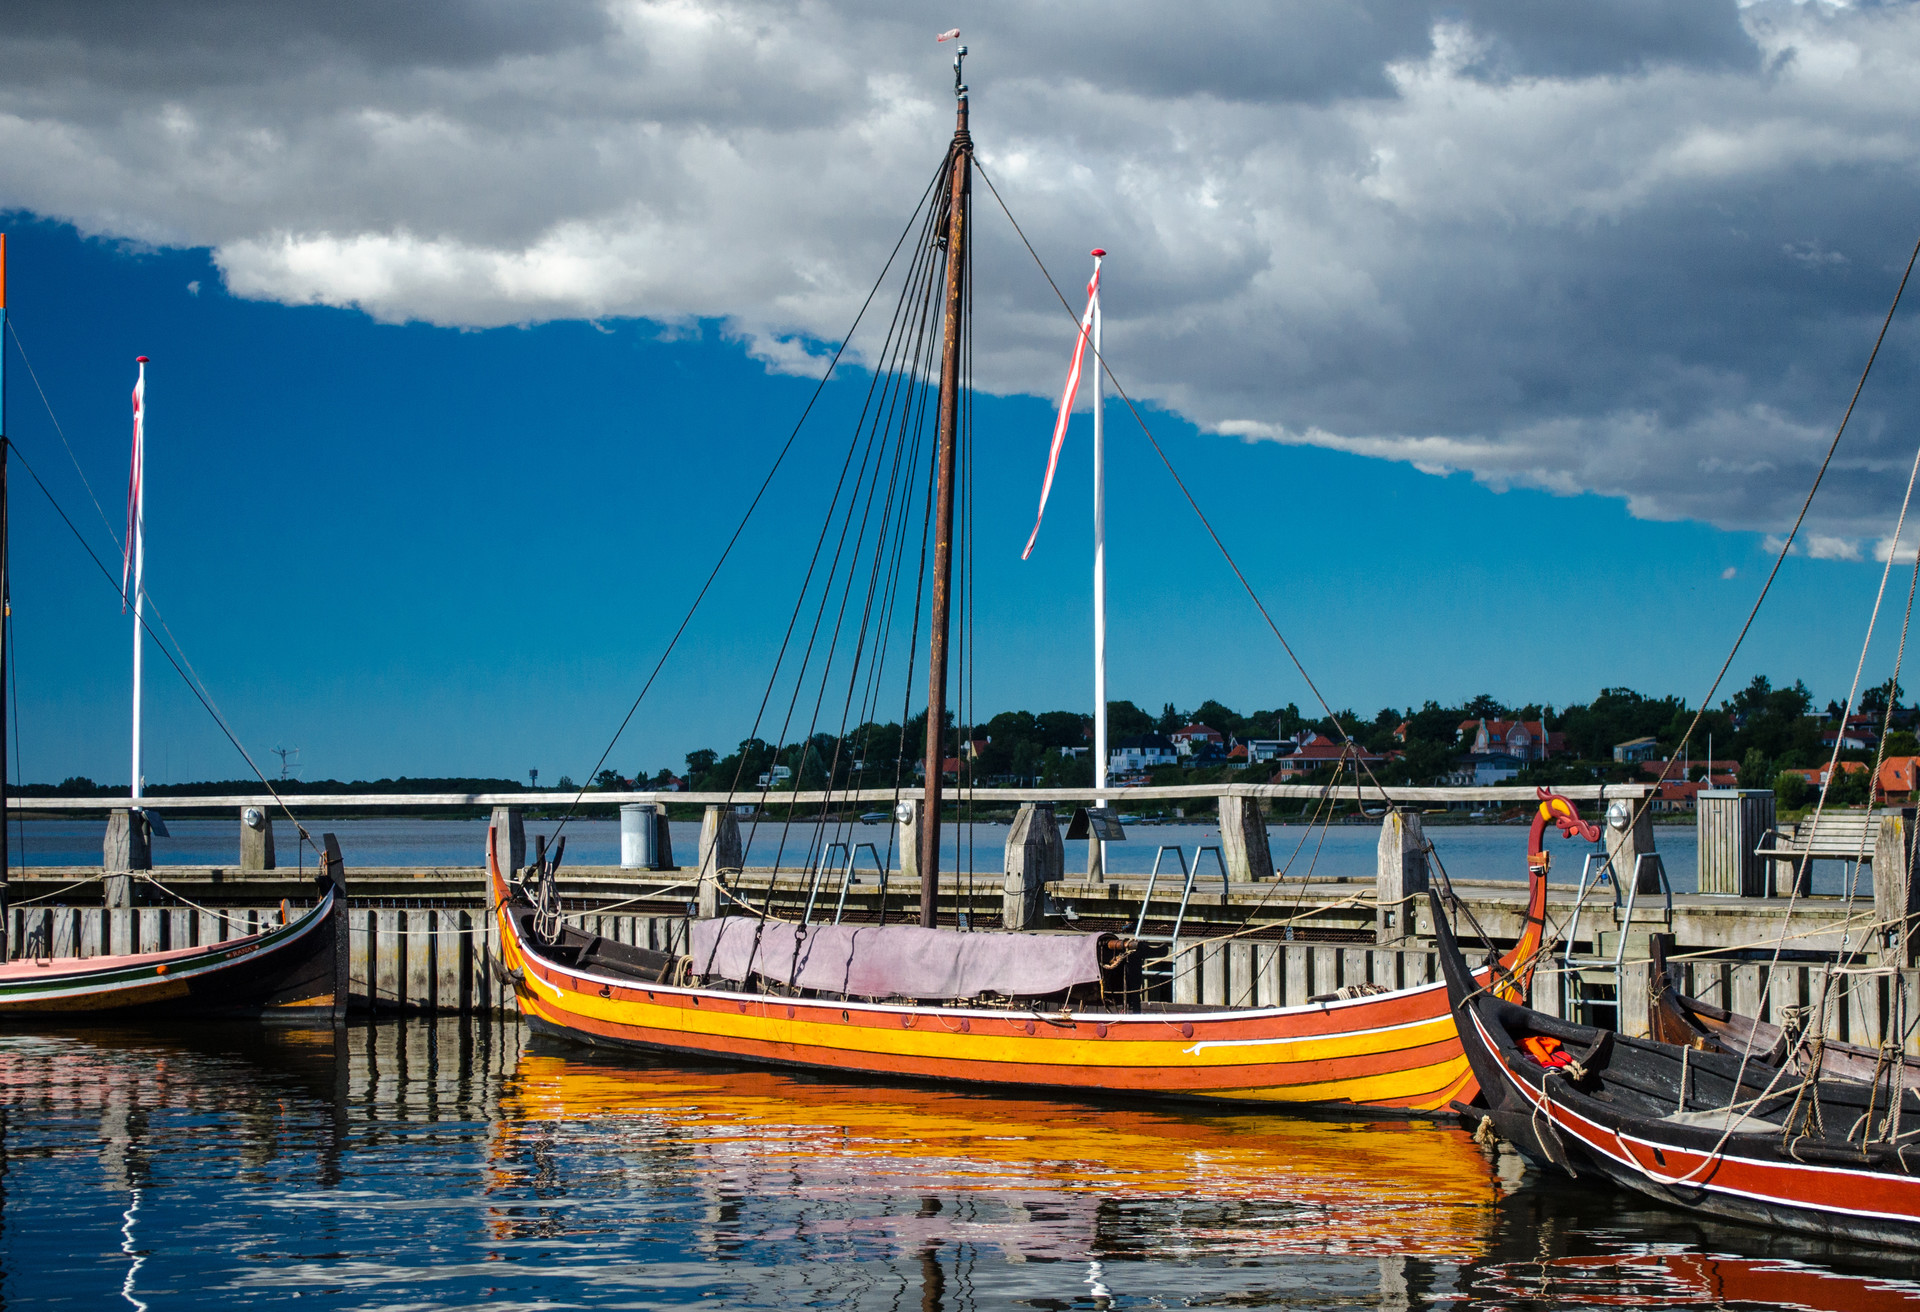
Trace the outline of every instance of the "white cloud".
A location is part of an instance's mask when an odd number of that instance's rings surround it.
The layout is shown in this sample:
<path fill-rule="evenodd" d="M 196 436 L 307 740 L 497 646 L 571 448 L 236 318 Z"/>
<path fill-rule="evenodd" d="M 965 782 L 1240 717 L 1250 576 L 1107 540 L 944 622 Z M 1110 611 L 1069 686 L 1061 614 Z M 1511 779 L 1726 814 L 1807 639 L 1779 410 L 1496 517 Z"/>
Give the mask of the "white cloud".
<path fill-rule="evenodd" d="M 1622 498 L 1636 515 L 1766 531 L 1791 523 L 1883 313 L 1920 195 L 1920 8 L 1701 3 L 1672 9 L 1598 0 L 1575 11 L 1375 0 L 1352 6 L 1197 4 L 1178 14 L 1136 2 L 991 9 L 966 30 L 979 157 L 1058 276 L 1078 280 L 1089 245 L 1108 247 L 1107 353 L 1132 390 L 1224 435 L 1330 447 L 1507 485 Z M 808 372 L 851 317 L 937 161 L 952 120 L 938 20 L 875 0 L 655 0 L 414 6 L 73 6 L 22 0 L 0 39 L 0 203 L 136 242 L 208 246 L 233 294 L 465 327 L 640 315 L 668 329 L 714 318 L 772 370 Z M 1810 520 L 1809 555 L 1851 560 L 1891 523 L 1887 470 L 1907 463 L 1892 416 L 1912 409 L 1916 332 L 1898 325 Z M 976 379 L 994 390 L 1052 393 L 1070 328 L 981 186 Z"/>
<path fill-rule="evenodd" d="M 1737 576 L 1738 572 L 1736 567 L 1728 566 L 1721 572 L 1720 577 L 1723 580 L 1731 580 Z"/>

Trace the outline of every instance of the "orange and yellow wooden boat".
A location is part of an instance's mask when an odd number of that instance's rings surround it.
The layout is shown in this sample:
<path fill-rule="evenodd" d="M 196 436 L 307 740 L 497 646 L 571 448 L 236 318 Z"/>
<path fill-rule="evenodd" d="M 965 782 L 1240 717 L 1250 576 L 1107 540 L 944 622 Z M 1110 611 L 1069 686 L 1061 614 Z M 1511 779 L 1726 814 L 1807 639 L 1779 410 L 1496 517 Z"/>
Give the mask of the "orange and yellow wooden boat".
<path fill-rule="evenodd" d="M 1384 1114 L 1437 1114 L 1477 1093 L 1441 983 L 1283 1007 L 1237 1008 L 1177 1004 L 1061 1005 L 1056 1000 L 877 1000 L 794 988 L 754 977 L 738 983 L 693 972 L 699 962 L 602 940 L 560 924 L 536 933 L 537 910 L 526 888 L 501 872 L 490 833 L 489 860 L 506 966 L 523 1015 L 535 1029 L 579 1042 L 879 1078 L 1152 1098 L 1355 1109 Z M 1541 940 L 1546 894 L 1545 826 L 1595 839 L 1568 799 L 1544 792 L 1531 834 L 1526 928 L 1515 947 L 1476 976 L 1480 984 L 1517 1000 L 1526 990 Z M 1035 947 L 1076 936 L 1028 934 Z"/>

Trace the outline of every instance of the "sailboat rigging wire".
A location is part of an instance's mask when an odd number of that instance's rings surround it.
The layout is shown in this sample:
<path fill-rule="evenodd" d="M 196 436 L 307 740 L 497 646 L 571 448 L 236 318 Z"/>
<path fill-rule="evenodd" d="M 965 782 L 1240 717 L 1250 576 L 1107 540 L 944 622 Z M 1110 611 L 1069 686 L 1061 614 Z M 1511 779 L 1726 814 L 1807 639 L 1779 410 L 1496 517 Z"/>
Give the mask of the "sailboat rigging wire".
<path fill-rule="evenodd" d="M 280 794 L 241 743 L 207 692 L 182 667 L 183 654 L 179 661 L 154 631 L 152 624 L 140 616 L 141 625 L 230 743 L 246 762 L 302 837 L 312 842 L 311 837 Z M 32 466 L 15 442 L 10 444 L 13 453 L 32 478 L 89 557 L 118 594 L 121 590 L 119 584 Z"/>
<path fill-rule="evenodd" d="M 1754 619 L 1783 563 L 1800 528 L 1850 419 L 1920 253 L 1920 241 L 1917 241 L 1848 406 L 1787 540 L 1783 544 L 1758 598 L 1718 675 L 1682 741 L 1683 746 L 1697 725 Z M 1847 723 L 1851 716 L 1892 568 L 1920 472 L 1920 448 L 1916 453 L 1866 630 L 1847 700 L 1842 711 L 1834 748 L 1812 817 L 1813 832 L 1817 832 L 1819 819 L 1824 812 L 1834 779 L 1839 773 L 1839 757 Z M 1777 970 L 1786 932 L 1791 923 L 1805 881 L 1800 877 L 1812 859 L 1808 855 L 1798 863 L 1769 968 L 1769 977 Z M 1728 1106 L 1726 1129 L 1708 1160 L 1716 1158 L 1735 1125 L 1733 1104 L 1752 1055 L 1753 1044 L 1744 1048 Z M 1830 967 L 1822 977 L 1816 1015 L 1823 1023 L 1835 974 Z M 1847 892 L 1846 911 L 1850 917 L 1856 894 L 1861 861 L 1857 859 Z M 1814 1107 L 1818 1107 L 1817 1083 L 1821 1064 L 1815 1061 L 1804 1078 L 1813 1089 Z M 1911 618 L 1912 593 L 1910 589 L 1906 619 L 1903 623 L 1900 656 L 1904 654 L 1907 626 Z M 1843 966 L 1858 949 L 1847 942 L 1848 936 L 1843 936 Z M 1899 669 L 1897 657 L 1894 677 L 1888 688 L 1889 714 Z M 1869 803 L 1878 784 L 1878 759 L 1875 771 L 1869 782 Z M 1671 754 L 1659 780 L 1663 783 L 1677 753 Z M 1916 556 L 1916 582 L 1920 582 L 1920 556 Z M 1863 828 L 1861 843 L 1864 858 L 1865 832 Z"/>
<path fill-rule="evenodd" d="M 108 518 L 64 432 L 64 428 L 38 378 L 11 316 L 5 316 L 4 321 L 53 426 L 79 478 L 117 551 L 125 555 L 125 543 Z M 187 656 L 184 647 L 172 632 L 162 610 L 150 591 L 143 585 L 141 589 L 147 608 L 151 610 L 160 627 L 160 633 L 155 633 L 150 625 L 143 625 L 163 649 L 171 643 L 177 668 L 184 668 L 183 677 L 211 702 L 211 692 Z M 77 528 L 69 520 L 69 525 L 79 537 Z M 165 634 L 165 643 L 161 643 L 160 634 Z M 122 595 L 124 603 L 125 594 L 123 577 Z M 13 448 L 18 451 L 17 440 Z"/>
<path fill-rule="evenodd" d="M 794 426 L 696 596 L 605 749 L 586 778 L 590 784 L 602 768 L 698 610 L 780 469 L 879 289 L 913 226 L 911 216 L 849 329 L 836 348 Z M 556 836 L 564 830 L 588 789 L 583 784 L 555 829 Z M 923 193 L 914 213 L 925 204 L 927 193 Z"/>
<path fill-rule="evenodd" d="M 1392 796 L 1361 758 L 1360 748 L 1308 672 L 1261 599 L 1144 420 L 1134 402 L 1102 355 L 1095 353 L 1096 365 L 1104 372 L 1206 532 L 1262 618 L 1344 742 L 1354 750 L 1354 758 L 1385 801 L 1393 805 Z M 980 174 L 1067 314 L 1078 322 L 1078 318 L 993 183 L 986 169 L 975 161 Z"/>
<path fill-rule="evenodd" d="M 1630 821 L 1635 822 L 1667 780 L 1674 761 L 1692 738 L 1758 614 L 1804 523 L 1811 505 L 1842 439 L 1891 324 L 1920 253 L 1920 240 L 1916 240 L 1881 327 L 1845 410 L 1790 531 L 1782 545 L 1757 597 L 1733 644 L 1681 740 L 1669 757 L 1652 791 L 1642 798 Z"/>
<path fill-rule="evenodd" d="M 880 356 L 881 361 L 892 358 L 895 366 L 889 371 L 875 370 L 831 501 L 804 578 L 780 648 L 769 675 L 768 684 L 754 722 L 750 741 L 757 737 L 759 727 L 780 678 L 780 670 L 795 629 L 804 610 L 821 551 L 830 532 L 848 471 L 859 448 L 861 432 L 867 430 L 869 451 L 879 432 L 878 422 L 869 430 L 867 422 L 877 392 L 883 397 L 894 393 L 893 384 L 896 378 L 917 377 L 928 321 L 924 301 L 933 285 L 933 269 L 937 263 L 932 254 L 933 247 L 929 237 L 941 207 L 939 199 L 945 193 L 936 190 L 940 183 L 938 177 L 928 190 L 937 198 L 922 226 L 922 240 L 917 247 Z M 775 747 L 774 762 L 787 737 L 826 605 L 830 599 L 845 541 L 845 527 L 821 592 L 821 601 L 795 681 L 794 687 Z M 793 820 L 793 810 L 788 806 L 773 864 L 777 872 Z M 847 513 L 849 522 L 866 469 L 863 465 L 854 490 L 849 496 Z M 760 793 L 762 807 L 774 784 L 771 764 Z M 807 752 L 812 750 L 811 725 L 807 743 L 796 762 L 804 773 Z M 747 764 L 744 752 L 736 767 L 735 781 L 730 793 L 738 790 L 739 779 Z M 755 819 L 749 829 L 748 848 L 758 832 L 760 807 L 756 807 Z M 901 332 L 903 325 L 915 319 L 909 309 L 917 304 L 921 309 L 910 333 Z M 902 367 L 910 343 L 912 373 L 905 372 Z M 777 880 L 770 880 L 766 895 L 769 910 Z M 883 379 L 888 386 L 881 390 Z"/>
<path fill-rule="evenodd" d="M 16 347 L 54 428 L 90 499 L 116 548 L 124 548 L 120 538 L 107 516 L 64 432 L 20 338 L 12 316 L 7 316 L 4 321 L 7 332 L 12 335 Z"/>

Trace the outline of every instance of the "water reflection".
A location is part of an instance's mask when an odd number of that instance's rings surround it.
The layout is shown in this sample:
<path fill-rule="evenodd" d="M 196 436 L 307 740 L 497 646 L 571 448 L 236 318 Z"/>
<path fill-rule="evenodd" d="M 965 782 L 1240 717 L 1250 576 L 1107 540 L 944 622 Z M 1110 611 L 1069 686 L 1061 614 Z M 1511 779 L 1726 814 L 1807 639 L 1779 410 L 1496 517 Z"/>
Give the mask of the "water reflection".
<path fill-rule="evenodd" d="M 1201 1115 L 843 1084 L 787 1075 L 603 1058 L 526 1039 L 518 1025 L 440 1020 L 315 1033 L 246 1028 L 0 1036 L 0 1305 L 147 1308 L 278 1303 L 359 1308 L 649 1307 L 691 1304 L 957 1310 L 996 1307 L 1710 1308 L 1920 1309 L 1911 1260 L 1703 1222 L 1612 1192 L 1526 1176 L 1450 1128 Z"/>

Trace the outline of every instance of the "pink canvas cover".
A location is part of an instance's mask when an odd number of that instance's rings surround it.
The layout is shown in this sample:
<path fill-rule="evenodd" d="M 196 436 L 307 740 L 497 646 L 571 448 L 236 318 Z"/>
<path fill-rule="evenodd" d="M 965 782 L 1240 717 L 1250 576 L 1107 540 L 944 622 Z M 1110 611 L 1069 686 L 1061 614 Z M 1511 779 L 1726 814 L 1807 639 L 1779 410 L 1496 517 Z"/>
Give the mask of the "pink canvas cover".
<path fill-rule="evenodd" d="M 796 987 L 860 997 L 905 997 L 921 999 L 962 999 L 989 993 L 1012 997 L 1049 995 L 1099 980 L 1098 934 L 974 932 L 911 926 L 800 925 L 790 922 L 739 916 L 693 922 L 691 948 L 694 974 L 740 982 L 755 974 Z"/>

